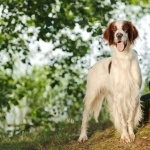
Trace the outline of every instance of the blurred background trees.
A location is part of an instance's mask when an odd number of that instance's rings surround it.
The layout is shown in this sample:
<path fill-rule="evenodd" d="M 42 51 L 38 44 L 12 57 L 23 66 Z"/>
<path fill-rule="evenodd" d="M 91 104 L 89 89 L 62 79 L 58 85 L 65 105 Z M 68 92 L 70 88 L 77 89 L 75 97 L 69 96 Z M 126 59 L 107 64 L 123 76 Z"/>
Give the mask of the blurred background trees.
<path fill-rule="evenodd" d="M 1 123 L 0 121 L 1 132 L 15 131 L 15 133 L 37 127 L 47 127 L 53 130 L 55 129 L 55 124 L 61 121 L 75 122 L 81 119 L 83 107 L 83 99 L 85 91 L 87 69 L 102 57 L 106 57 L 110 55 L 110 51 L 104 40 L 102 38 L 103 31 L 108 23 L 109 22 L 115 19 L 127 19 L 132 21 L 140 29 L 141 24 L 136 22 L 149 13 L 149 1 L 144 0 L 139 2 L 138 0 L 118 1 L 114 0 L 110 1 L 104 0 L 78 0 L 74 1 L 64 0 L 31 0 L 6 0 L 4 1 L 0 1 L 0 84 L 0 113 Z M 141 61 L 141 65 L 144 64 L 144 74 L 148 81 L 149 71 L 148 62 L 148 55 L 146 55 L 146 62 Z M 144 44 L 147 50 L 142 53 L 141 60 L 150 48 Z M 149 37 L 144 37 L 145 41 Z"/>

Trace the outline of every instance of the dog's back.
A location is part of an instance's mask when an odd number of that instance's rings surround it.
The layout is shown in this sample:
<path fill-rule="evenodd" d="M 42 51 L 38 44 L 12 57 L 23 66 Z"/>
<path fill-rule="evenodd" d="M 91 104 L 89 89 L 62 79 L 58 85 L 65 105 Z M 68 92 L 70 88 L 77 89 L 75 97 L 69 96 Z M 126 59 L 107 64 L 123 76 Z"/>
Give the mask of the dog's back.
<path fill-rule="evenodd" d="M 110 73 L 111 69 L 112 57 L 108 57 L 110 58 L 104 58 L 102 59 L 98 62 L 91 68 L 90 69 L 88 73 L 87 82 L 87 87 L 91 89 L 90 90 L 94 91 L 93 90 L 95 89 L 97 90 L 100 89 L 98 90 L 102 89 L 100 90 L 105 89 L 110 89 L 106 87 L 108 86 L 109 88 Z M 101 91 L 96 91 L 99 92 Z"/>

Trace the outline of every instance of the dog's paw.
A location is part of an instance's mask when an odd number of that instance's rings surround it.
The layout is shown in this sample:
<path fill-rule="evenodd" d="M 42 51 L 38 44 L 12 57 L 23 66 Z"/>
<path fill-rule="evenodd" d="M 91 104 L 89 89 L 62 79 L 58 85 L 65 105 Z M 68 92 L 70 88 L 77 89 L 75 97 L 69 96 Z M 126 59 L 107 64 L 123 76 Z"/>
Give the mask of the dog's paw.
<path fill-rule="evenodd" d="M 86 134 L 84 135 L 80 135 L 79 139 L 77 140 L 80 142 L 86 142 L 84 141 L 88 140 L 88 138 Z"/>
<path fill-rule="evenodd" d="M 120 141 L 124 143 L 130 143 L 131 141 L 129 136 L 127 135 L 121 135 L 121 137 Z"/>
<path fill-rule="evenodd" d="M 135 138 L 135 134 L 133 133 L 134 134 L 129 134 L 130 141 L 133 142 L 134 142 Z"/>

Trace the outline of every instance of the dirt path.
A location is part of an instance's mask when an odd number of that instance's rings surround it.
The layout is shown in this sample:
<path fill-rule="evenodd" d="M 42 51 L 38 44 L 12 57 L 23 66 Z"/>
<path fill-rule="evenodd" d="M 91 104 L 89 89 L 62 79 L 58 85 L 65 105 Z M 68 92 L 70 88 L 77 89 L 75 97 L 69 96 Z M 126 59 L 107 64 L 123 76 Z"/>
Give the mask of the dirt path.
<path fill-rule="evenodd" d="M 150 150 L 150 124 L 147 125 L 139 129 L 138 130 L 136 134 L 136 139 L 134 143 L 126 144 L 121 143 L 119 139 L 120 138 L 119 136 L 113 127 L 107 128 L 106 130 L 102 131 L 96 131 L 89 139 L 89 140 L 84 143 L 80 143 L 76 141 L 72 141 L 66 145 L 65 144 L 65 149 L 70 150 Z"/>

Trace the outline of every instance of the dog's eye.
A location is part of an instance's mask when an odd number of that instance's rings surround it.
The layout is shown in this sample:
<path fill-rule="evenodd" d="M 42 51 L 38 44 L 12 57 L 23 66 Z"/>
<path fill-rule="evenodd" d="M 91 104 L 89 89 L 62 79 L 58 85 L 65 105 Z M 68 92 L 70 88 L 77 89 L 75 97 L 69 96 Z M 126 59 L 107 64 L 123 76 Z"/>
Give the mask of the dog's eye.
<path fill-rule="evenodd" d="M 113 26 L 112 29 L 113 32 L 117 31 L 117 27 L 115 26 Z"/>
<path fill-rule="evenodd" d="M 128 26 L 123 26 L 122 28 L 126 33 L 128 30 Z"/>

